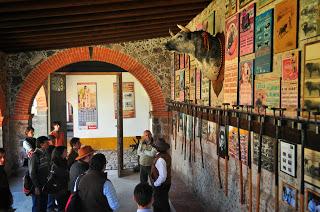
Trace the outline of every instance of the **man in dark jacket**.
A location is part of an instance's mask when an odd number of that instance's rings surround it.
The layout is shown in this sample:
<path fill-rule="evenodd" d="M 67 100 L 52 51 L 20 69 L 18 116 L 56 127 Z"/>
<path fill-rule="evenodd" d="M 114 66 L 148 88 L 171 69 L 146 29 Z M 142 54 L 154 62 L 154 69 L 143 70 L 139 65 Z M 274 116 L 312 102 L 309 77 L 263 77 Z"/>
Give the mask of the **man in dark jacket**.
<path fill-rule="evenodd" d="M 79 156 L 78 153 L 79 150 L 81 146 L 80 139 L 76 137 L 73 137 L 70 141 L 70 145 L 71 149 L 70 153 L 69 153 L 67 158 L 68 168 L 70 169 L 72 165 L 75 161 L 75 159 Z"/>
<path fill-rule="evenodd" d="M 93 155 L 94 151 L 91 146 L 84 146 L 80 148 L 78 152 L 79 156 L 76 158 L 76 162 L 71 166 L 70 171 L 69 189 L 72 193 L 74 190 L 75 182 L 78 177 L 89 169 L 89 162 L 90 162 Z"/>
<path fill-rule="evenodd" d="M 32 156 L 29 161 L 29 173 L 33 184 L 35 189 L 34 188 L 34 193 L 32 195 L 33 206 L 32 209 L 33 212 L 45 212 L 47 207 L 47 204 L 48 196 L 46 193 L 42 192 L 42 188 L 45 184 L 47 182 L 47 178 L 49 173 L 50 165 L 50 161 L 47 152 L 47 150 L 49 146 L 49 139 L 45 136 L 41 136 L 37 138 L 36 143 L 37 147 L 32 155 Z"/>
<path fill-rule="evenodd" d="M 11 207 L 13 203 L 13 200 L 9 185 L 6 173 L 4 169 L 6 157 L 5 159 L 5 150 L 2 148 L 0 148 L 0 211 L 13 211 Z"/>

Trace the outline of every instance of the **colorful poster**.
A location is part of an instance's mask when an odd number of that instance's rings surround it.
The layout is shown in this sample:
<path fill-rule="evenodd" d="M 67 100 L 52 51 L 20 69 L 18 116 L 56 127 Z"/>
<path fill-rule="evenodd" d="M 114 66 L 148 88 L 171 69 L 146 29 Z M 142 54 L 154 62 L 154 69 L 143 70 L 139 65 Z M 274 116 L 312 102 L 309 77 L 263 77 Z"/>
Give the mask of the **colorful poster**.
<path fill-rule="evenodd" d="M 135 118 L 135 99 L 134 86 L 134 82 L 124 82 L 122 83 L 123 93 L 123 118 Z M 117 83 L 113 83 L 114 99 L 115 117 L 116 119 L 117 117 Z"/>
<path fill-rule="evenodd" d="M 190 87 L 189 91 L 190 95 L 190 100 L 194 103 L 195 103 L 196 97 L 196 70 L 193 66 L 190 70 Z"/>
<path fill-rule="evenodd" d="M 256 80 L 255 81 L 255 88 L 254 95 L 255 99 L 254 104 L 255 102 L 255 108 L 256 108 L 260 105 L 267 105 L 269 108 L 274 107 L 279 107 L 280 105 L 280 79 L 276 78 L 270 78 L 272 79 Z"/>
<path fill-rule="evenodd" d="M 238 72 L 238 43 L 239 39 L 238 28 L 239 18 L 238 14 L 237 14 L 226 21 L 226 46 L 225 61 L 224 94 L 224 102 L 226 102 L 232 104 L 237 104 L 237 94 Z"/>
<path fill-rule="evenodd" d="M 300 7 L 300 12 L 299 21 L 300 25 L 299 30 L 299 39 L 302 40 L 316 36 L 320 34 L 320 0 L 301 0 Z"/>
<path fill-rule="evenodd" d="M 185 58 L 184 54 L 180 54 L 179 56 L 179 60 L 180 66 L 179 64 L 180 69 L 181 69 L 185 68 Z"/>
<path fill-rule="evenodd" d="M 258 7 L 261 8 L 265 6 L 274 1 L 275 0 L 258 0 L 257 3 L 258 3 Z"/>
<path fill-rule="evenodd" d="M 97 129 L 97 115 L 98 117 L 97 110 L 97 83 L 95 82 L 80 82 L 82 83 L 77 83 L 78 103 L 78 120 L 79 130 L 86 130 Z"/>
<path fill-rule="evenodd" d="M 186 68 L 184 69 L 185 71 L 185 100 L 190 100 L 190 69 Z"/>
<path fill-rule="evenodd" d="M 180 69 L 178 73 L 179 75 L 179 89 L 178 87 L 179 95 L 179 101 L 183 102 L 184 100 L 185 102 L 185 71 L 183 68 L 181 71 Z"/>
<path fill-rule="evenodd" d="M 262 147 L 261 162 L 262 160 L 261 167 L 264 169 L 270 172 L 273 172 L 274 170 L 274 161 L 275 151 L 275 147 L 274 143 L 277 141 L 273 138 L 265 136 L 264 136 L 262 138 Z M 253 136 L 253 163 L 257 165 L 258 164 L 259 154 L 259 135 L 254 133 Z"/>
<path fill-rule="evenodd" d="M 239 149 L 238 142 L 238 128 L 230 126 L 229 125 L 228 140 L 229 155 L 237 160 L 239 159 L 238 153 Z M 248 143 L 249 131 L 248 131 L 241 129 L 240 130 L 240 140 L 241 156 L 241 160 L 243 164 L 247 165 L 247 160 L 248 160 L 247 156 L 248 154 Z"/>
<path fill-rule="evenodd" d="M 253 60 L 248 60 L 250 61 L 244 61 L 240 63 L 239 74 L 239 104 L 242 105 L 253 105 L 253 86 L 254 86 L 253 82 L 254 64 Z"/>
<path fill-rule="evenodd" d="M 205 74 L 201 74 L 202 78 L 201 87 L 201 105 L 208 106 L 210 106 L 210 95 L 211 81 L 207 78 L 203 75 Z"/>
<path fill-rule="evenodd" d="M 190 69 L 190 56 L 186 54 L 185 55 L 185 63 L 184 67 L 187 69 Z"/>
<path fill-rule="evenodd" d="M 225 157 L 228 155 L 227 142 L 228 142 L 227 139 L 228 139 L 227 134 L 226 128 L 224 126 L 220 126 L 219 137 L 219 143 L 218 154 L 219 156 L 224 158 Z"/>
<path fill-rule="evenodd" d="M 175 99 L 176 101 L 180 101 L 180 73 L 181 72 L 177 71 L 175 73 L 175 92 L 174 90 L 175 94 Z"/>
<path fill-rule="evenodd" d="M 305 46 L 305 62 L 303 88 L 303 93 L 304 107 L 309 108 L 318 108 L 320 104 L 320 56 L 319 52 L 320 48 L 320 41 L 316 41 L 318 42 L 307 44 Z"/>
<path fill-rule="evenodd" d="M 178 53 L 174 52 L 174 70 L 176 71 L 180 69 L 180 57 Z"/>
<path fill-rule="evenodd" d="M 277 53 L 289 50 L 294 49 L 297 47 L 297 0 L 284 0 L 275 6 L 275 20 L 274 43 L 274 52 Z"/>
<path fill-rule="evenodd" d="M 208 121 L 208 126 L 207 141 L 209 142 L 216 143 L 216 124 L 214 122 Z"/>
<path fill-rule="evenodd" d="M 198 69 L 196 69 L 196 100 L 202 99 L 201 98 L 201 71 Z"/>
<path fill-rule="evenodd" d="M 315 186 L 320 187 L 320 171 L 319 173 L 320 167 L 320 152 L 305 148 L 304 151 L 304 180 L 309 183 Z"/>
<path fill-rule="evenodd" d="M 239 8 L 241 9 L 242 8 L 252 1 L 253 0 L 239 0 Z"/>
<path fill-rule="evenodd" d="M 267 11 L 256 17 L 255 22 L 255 57 L 256 55 L 255 62 L 255 74 L 266 73 L 271 72 L 272 70 L 272 46 L 273 24 L 273 11 L 272 9 Z"/>
<path fill-rule="evenodd" d="M 231 16 L 237 12 L 237 0 L 226 0 L 225 3 L 226 8 L 225 12 L 225 16 L 227 17 Z"/>
<path fill-rule="evenodd" d="M 240 56 L 246 55 L 254 52 L 254 26 L 255 8 L 255 4 L 251 4 L 240 13 Z"/>
<path fill-rule="evenodd" d="M 282 108 L 286 108 L 286 115 L 292 114 L 290 115 L 292 116 L 297 115 L 295 110 L 298 108 L 299 94 L 298 80 L 299 78 L 299 52 L 297 51 L 292 51 L 294 52 L 289 52 L 283 55 L 282 62 L 282 71 L 281 92 L 281 106 Z"/>

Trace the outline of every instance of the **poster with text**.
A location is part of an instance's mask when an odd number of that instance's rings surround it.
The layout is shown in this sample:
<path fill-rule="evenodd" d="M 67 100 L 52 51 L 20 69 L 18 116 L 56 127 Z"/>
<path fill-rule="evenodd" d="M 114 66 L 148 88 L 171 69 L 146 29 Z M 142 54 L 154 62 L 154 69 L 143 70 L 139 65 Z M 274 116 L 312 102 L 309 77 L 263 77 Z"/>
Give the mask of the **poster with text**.
<path fill-rule="evenodd" d="M 253 89 L 254 83 L 253 85 L 254 61 L 252 60 L 247 60 L 249 61 L 244 61 L 240 63 L 239 74 L 239 104 L 242 105 L 253 105 Z"/>
<path fill-rule="evenodd" d="M 194 103 L 195 103 L 196 97 L 196 69 L 195 67 L 191 67 L 190 72 L 190 86 L 189 90 L 190 94 L 190 100 Z"/>
<path fill-rule="evenodd" d="M 270 78 L 272 79 L 256 80 L 255 81 L 255 85 L 254 96 L 255 102 L 254 100 L 255 106 L 255 111 L 259 106 L 263 105 L 267 105 L 270 109 L 272 107 L 277 107 L 277 109 L 280 105 L 280 79 L 276 78 Z"/>
<path fill-rule="evenodd" d="M 80 82 L 82 83 L 77 83 L 78 105 L 78 120 L 79 130 L 86 130 L 97 129 L 98 119 L 97 121 L 98 116 L 97 111 L 97 83 L 95 82 Z"/>
<path fill-rule="evenodd" d="M 238 34 L 239 28 L 239 14 L 236 14 L 228 19 L 227 21 L 226 19 L 226 43 L 225 56 L 225 60 L 228 61 L 232 60 L 238 57 L 238 50 L 239 32 Z"/>
<path fill-rule="evenodd" d="M 201 98 L 201 73 L 200 69 L 196 69 L 196 100 L 202 99 Z"/>
<path fill-rule="evenodd" d="M 123 118 L 135 118 L 135 97 L 134 86 L 134 82 L 124 82 L 122 83 L 123 99 Z M 116 119 L 117 117 L 117 83 L 113 83 L 114 99 L 115 117 Z"/>
<path fill-rule="evenodd" d="M 254 52 L 254 28 L 255 8 L 255 4 L 251 4 L 240 13 L 240 56 L 246 55 Z"/>
<path fill-rule="evenodd" d="M 225 2 L 225 6 L 226 8 L 225 13 L 226 17 L 228 17 L 236 13 L 237 9 L 237 0 L 226 0 Z"/>
<path fill-rule="evenodd" d="M 258 5 L 258 8 L 261 8 L 269 4 L 275 0 L 259 0 L 257 1 Z"/>
<path fill-rule="evenodd" d="M 299 31 L 299 39 L 302 40 L 316 36 L 320 34 L 320 0 L 301 0 L 300 7 L 299 26 L 300 24 Z"/>
<path fill-rule="evenodd" d="M 289 50 L 294 49 L 297 47 L 297 0 L 284 0 L 275 6 L 275 21 L 274 42 L 274 49 L 275 53 L 277 53 Z"/>
<path fill-rule="evenodd" d="M 293 51 L 291 52 L 285 53 L 282 58 L 282 71 L 281 92 L 281 106 L 282 108 L 286 108 L 286 115 L 295 116 L 296 114 L 296 108 L 298 108 L 299 94 L 298 80 L 299 78 L 299 51 Z"/>
<path fill-rule="evenodd" d="M 211 82 L 208 78 L 203 75 L 205 74 L 201 74 L 202 79 L 201 80 L 201 105 L 208 106 L 210 106 L 210 94 L 211 86 Z"/>
<path fill-rule="evenodd" d="M 242 8 L 252 1 L 253 0 L 239 0 L 239 8 L 241 9 Z"/>
<path fill-rule="evenodd" d="M 288 143 L 286 140 L 280 139 L 280 169 L 281 171 L 290 175 L 293 177 L 296 177 L 296 162 L 297 158 L 296 153 L 297 153 L 297 149 L 295 144 Z"/>
<path fill-rule="evenodd" d="M 275 146 L 275 139 L 267 136 L 263 136 L 262 138 L 261 161 L 261 167 L 266 170 L 270 172 L 273 172 L 274 170 L 274 166 Z M 259 135 L 255 133 L 253 135 L 253 163 L 257 165 L 258 164 L 259 146 Z"/>
<path fill-rule="evenodd" d="M 267 73 L 272 71 L 272 46 L 273 24 L 273 11 L 272 9 L 263 13 L 255 18 L 255 57 L 256 55 L 255 62 L 255 74 Z"/>
<path fill-rule="evenodd" d="M 230 126 L 229 125 L 228 140 L 229 156 L 230 156 L 236 159 L 237 161 L 239 158 L 239 153 L 238 155 L 239 150 L 238 141 L 238 128 Z M 240 130 L 240 142 L 241 156 L 241 160 L 243 164 L 247 165 L 248 145 L 248 143 L 249 131 L 248 131 L 241 129 Z"/>

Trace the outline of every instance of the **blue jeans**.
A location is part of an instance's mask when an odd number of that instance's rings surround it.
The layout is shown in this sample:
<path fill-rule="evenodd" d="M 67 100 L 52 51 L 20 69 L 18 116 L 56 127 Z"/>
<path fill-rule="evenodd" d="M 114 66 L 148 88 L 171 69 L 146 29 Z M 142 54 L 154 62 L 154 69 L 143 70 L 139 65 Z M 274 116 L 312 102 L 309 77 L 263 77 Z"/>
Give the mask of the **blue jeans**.
<path fill-rule="evenodd" d="M 53 195 L 49 194 L 48 195 L 47 209 L 54 209 L 56 205 L 55 204 L 55 199 Z"/>
<path fill-rule="evenodd" d="M 42 193 L 39 195 L 32 194 L 32 200 L 33 204 L 32 208 L 32 212 L 46 212 L 48 199 L 48 194 Z"/>

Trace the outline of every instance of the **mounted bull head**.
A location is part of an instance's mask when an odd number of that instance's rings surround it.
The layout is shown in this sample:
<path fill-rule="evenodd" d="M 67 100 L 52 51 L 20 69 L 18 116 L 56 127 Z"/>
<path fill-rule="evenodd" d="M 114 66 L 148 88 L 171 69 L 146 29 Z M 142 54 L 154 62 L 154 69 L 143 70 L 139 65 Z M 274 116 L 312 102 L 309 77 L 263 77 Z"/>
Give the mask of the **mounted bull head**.
<path fill-rule="evenodd" d="M 166 49 L 172 51 L 179 53 L 188 54 L 194 57 L 199 67 L 202 71 L 206 77 L 212 81 L 212 86 L 216 95 L 218 96 L 222 89 L 224 77 L 224 37 L 223 33 L 217 33 L 215 37 L 211 35 L 207 32 L 201 30 L 192 32 L 187 28 L 180 25 L 176 25 L 182 30 L 175 35 L 174 35 L 169 28 L 169 32 L 172 38 L 165 44 Z"/>

